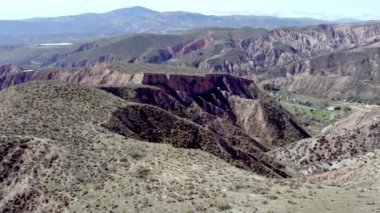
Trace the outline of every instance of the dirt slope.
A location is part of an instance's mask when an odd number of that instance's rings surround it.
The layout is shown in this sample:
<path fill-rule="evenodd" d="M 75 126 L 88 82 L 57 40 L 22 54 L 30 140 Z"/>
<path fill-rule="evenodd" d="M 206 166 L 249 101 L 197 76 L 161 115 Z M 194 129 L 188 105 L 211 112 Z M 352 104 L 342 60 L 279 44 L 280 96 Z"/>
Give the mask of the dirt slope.
<path fill-rule="evenodd" d="M 302 140 L 288 146 L 275 151 L 274 154 L 278 160 L 284 161 L 293 162 L 300 166 L 306 173 L 310 173 L 338 169 L 351 164 L 355 163 L 368 153 L 380 148 L 380 111 L 379 107 L 373 107 L 357 112 L 346 118 L 339 121 L 327 129 L 319 136 L 315 138 Z"/>
<path fill-rule="evenodd" d="M 364 185 L 360 186 L 352 185 L 347 188 L 324 186 L 307 182 L 303 179 L 270 179 L 252 173 L 250 169 L 242 170 L 229 164 L 218 156 L 207 153 L 207 149 L 194 149 L 174 148 L 171 141 L 166 144 L 149 143 L 116 134 L 104 126 L 108 124 L 115 124 L 114 119 L 120 119 L 119 112 L 125 117 L 130 118 L 129 132 L 135 132 L 140 123 L 146 124 L 168 125 L 164 123 L 157 123 L 157 118 L 171 119 L 178 124 L 178 130 L 182 127 L 197 128 L 199 135 L 210 140 L 200 140 L 200 144 L 220 138 L 209 132 L 198 124 L 175 114 L 176 110 L 171 113 L 151 104 L 132 103 L 124 97 L 136 97 L 120 95 L 123 99 L 102 90 L 85 86 L 69 85 L 53 81 L 47 82 L 38 81 L 11 87 L 0 92 L 0 211 L 5 212 L 95 212 L 111 211 L 116 212 L 185 212 L 189 211 L 204 212 L 246 212 L 250 211 L 263 212 L 273 211 L 278 212 L 290 211 L 301 212 L 337 212 L 376 211 L 379 204 L 376 198 L 377 191 Z M 140 118 L 141 114 L 125 114 L 128 110 L 140 112 L 151 109 L 155 114 L 150 119 L 133 122 L 133 116 Z M 180 141 L 177 137 L 168 138 L 168 129 L 162 126 L 158 129 L 163 132 L 160 136 L 164 140 Z M 143 96 L 137 96 L 140 100 L 144 100 Z M 131 91 L 138 91 L 139 86 Z M 154 92 L 160 91 L 155 87 Z"/>
<path fill-rule="evenodd" d="M 86 208 L 100 211 L 110 208 L 124 208 L 128 207 L 137 209 L 146 208 L 151 204 L 137 203 L 118 203 L 107 201 L 105 197 L 95 199 L 94 195 L 99 193 L 105 195 L 115 186 L 121 183 L 117 188 L 128 185 L 124 177 L 129 177 L 132 182 L 147 178 L 153 173 L 161 174 L 159 170 L 151 171 L 149 163 L 144 166 L 138 166 L 137 160 L 143 158 L 150 162 L 157 164 L 150 155 L 145 158 L 144 149 L 158 149 L 151 145 L 137 145 L 132 136 L 123 137 L 108 130 L 107 124 L 114 124 L 121 110 L 143 111 L 158 116 L 143 119 L 137 114 L 121 113 L 125 117 L 130 119 L 133 126 L 127 126 L 130 132 L 139 133 L 136 129 L 140 124 L 146 122 L 154 127 L 146 130 L 158 130 L 162 140 L 158 141 L 139 135 L 138 138 L 152 142 L 166 142 L 178 147 L 195 149 L 200 147 L 185 144 L 189 128 L 198 133 L 190 136 L 199 136 L 198 140 L 192 140 L 200 145 L 205 157 L 212 159 L 216 164 L 223 159 L 247 170 L 270 176 L 287 176 L 280 165 L 263 154 L 236 146 L 231 142 L 200 126 L 157 108 L 137 103 L 133 104 L 109 93 L 94 88 L 63 84 L 58 82 L 41 82 L 37 81 L 6 89 L 0 93 L 1 107 L 0 114 L 1 150 L 1 198 L 0 207 L 2 211 L 20 212 L 61 210 Z M 172 150 L 169 155 L 158 152 L 156 156 L 167 166 L 172 162 L 178 164 L 185 164 L 188 155 L 184 155 L 183 161 L 169 158 L 183 152 L 190 153 L 198 151 L 178 150 L 165 145 L 163 150 Z M 138 193 L 138 186 L 129 186 L 130 192 L 115 190 L 111 193 Z M 171 123 L 168 119 L 172 119 L 173 123 L 178 127 L 177 131 L 165 126 Z M 220 191 L 212 193 L 208 191 L 205 196 L 210 197 L 217 196 Z M 102 200 L 98 205 L 94 207 L 94 199 Z M 192 161 L 196 164 L 205 160 L 199 159 Z M 87 200 L 92 204 L 82 206 Z M 193 192 L 193 196 L 198 196 L 198 192 Z M 159 119 L 165 119 L 165 122 L 159 122 Z M 84 195 L 91 194 L 92 198 Z M 184 195 L 186 200 L 191 198 Z M 223 167 L 228 164 L 222 163 Z"/>

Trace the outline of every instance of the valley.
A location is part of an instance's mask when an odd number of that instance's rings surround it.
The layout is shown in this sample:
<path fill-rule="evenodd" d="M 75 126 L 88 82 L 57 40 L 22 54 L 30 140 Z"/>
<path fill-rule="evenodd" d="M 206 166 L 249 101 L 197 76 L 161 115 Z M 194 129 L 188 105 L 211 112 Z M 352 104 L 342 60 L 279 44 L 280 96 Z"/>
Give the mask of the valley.
<path fill-rule="evenodd" d="M 134 7 L 104 13 L 0 22 L 0 43 L 0 212 L 233 212 L 280 213 L 284 212 L 333 213 L 380 212 L 380 69 L 380 22 L 374 21 L 350 23 L 303 18 L 281 18 L 266 16 L 213 16 L 183 12 L 159 12 L 141 7 Z"/>

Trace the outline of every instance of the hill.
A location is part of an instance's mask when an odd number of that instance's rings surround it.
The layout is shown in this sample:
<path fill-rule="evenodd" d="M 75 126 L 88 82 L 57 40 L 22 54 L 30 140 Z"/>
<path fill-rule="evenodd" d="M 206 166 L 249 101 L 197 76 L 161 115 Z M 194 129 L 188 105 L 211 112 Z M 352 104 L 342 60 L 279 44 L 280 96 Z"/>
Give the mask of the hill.
<path fill-rule="evenodd" d="M 277 72 L 273 72 L 271 77 L 267 75 L 261 85 L 271 85 L 275 88 L 293 93 L 297 93 L 315 97 L 353 101 L 367 101 L 375 103 L 379 100 L 380 88 L 380 72 L 378 66 L 380 48 L 374 47 L 356 50 L 339 52 L 299 61 L 283 67 L 280 67 Z"/>
<path fill-rule="evenodd" d="M 274 155 L 281 161 L 291 161 L 295 162 L 307 173 L 335 170 L 362 161 L 367 158 L 368 152 L 372 152 L 380 148 L 380 136 L 379 131 L 380 119 L 379 115 L 380 109 L 379 107 L 375 107 L 361 110 L 349 116 L 326 128 L 323 133 L 316 137 L 311 139 L 306 139 L 277 150 Z"/>
<path fill-rule="evenodd" d="M 145 157 L 143 142 L 132 142 L 137 140 L 155 143 L 169 144 L 174 147 L 193 150 L 198 149 L 245 169 L 261 174 L 275 177 L 288 176 L 280 164 L 264 156 L 270 145 L 263 140 L 260 142 L 250 136 L 256 133 L 242 130 L 232 120 L 227 97 L 216 91 L 213 92 L 217 99 L 213 100 L 207 97 L 208 92 L 224 85 L 224 93 L 236 98 L 253 99 L 257 91 L 251 81 L 244 81 L 228 76 L 207 76 L 203 77 L 177 76 L 165 80 L 166 75 L 143 75 L 142 80 L 143 85 L 157 85 L 158 87 L 145 86 L 117 88 L 109 87 L 101 89 L 71 85 L 54 82 L 34 82 L 6 89 L 0 94 L 1 106 L 1 160 L 2 204 L 0 208 L 5 211 L 8 207 L 15 211 L 38 211 L 46 200 L 49 208 L 57 209 L 70 207 L 76 209 L 74 199 L 88 190 L 107 190 L 109 181 L 115 181 L 117 175 L 116 170 L 132 178 L 146 178 L 151 175 L 150 167 L 130 168 L 131 162 Z M 211 127 L 222 123 L 237 133 L 233 135 Z M 200 84 L 192 89 L 191 85 L 173 84 L 178 78 L 185 82 L 189 80 Z M 284 126 L 278 133 L 272 133 L 267 136 L 278 135 L 287 141 L 292 132 L 284 137 L 279 134 L 292 126 Z M 114 152 L 125 153 L 115 158 Z M 134 173 L 128 175 L 124 172 L 131 169 Z M 9 193 L 11 189 L 18 189 L 13 193 Z M 119 179 L 124 185 L 127 180 Z M 126 147 L 134 147 L 136 150 L 130 150 Z M 159 159 L 167 155 L 158 155 Z M 170 162 L 162 162 L 169 166 Z M 277 113 L 283 113 L 280 108 Z M 149 100 L 146 96 L 153 96 Z M 296 138 L 303 137 L 296 134 Z M 252 114 L 252 119 L 257 115 Z M 120 98 L 111 94 L 117 94 Z M 166 85 L 171 87 L 160 87 Z"/>
<path fill-rule="evenodd" d="M 210 84 L 202 84 L 193 94 L 186 90 L 186 85 L 167 82 L 170 87 L 139 85 L 127 87 L 108 87 L 98 88 L 68 84 L 52 81 L 35 81 L 12 87 L 0 91 L 0 210 L 7 212 L 75 211 L 87 212 L 94 211 L 121 211 L 127 209 L 132 212 L 173 212 L 194 211 L 219 212 L 224 210 L 244 212 L 254 209 L 260 212 L 274 211 L 281 212 L 286 210 L 318 212 L 342 212 L 363 210 L 367 211 L 375 210 L 378 205 L 376 183 L 366 182 L 359 186 L 350 183 L 346 188 L 334 186 L 319 185 L 317 177 L 313 182 L 295 177 L 291 179 L 272 179 L 252 173 L 258 168 L 263 167 L 266 175 L 274 174 L 281 170 L 266 170 L 272 165 L 278 164 L 263 151 L 256 152 L 258 143 L 236 144 L 226 135 L 214 132 L 202 123 L 196 124 L 185 113 L 180 116 L 184 105 L 177 98 L 191 99 Z M 222 94 L 234 96 L 240 101 L 254 102 L 258 100 L 248 98 L 255 87 L 234 87 L 236 78 L 225 76 L 210 76 L 219 79 L 214 83 L 229 85 L 223 88 Z M 222 108 L 221 96 L 214 92 L 214 99 L 200 94 L 204 101 L 202 106 L 196 100 L 189 109 L 197 110 L 190 115 L 210 117 L 211 109 L 218 106 L 220 112 L 228 113 Z M 164 82 L 166 75 L 149 75 L 142 82 Z M 192 136 L 199 136 L 194 142 L 184 134 L 189 131 L 196 131 Z M 240 141 L 248 137 L 238 133 L 230 136 L 239 137 Z M 245 170 L 232 166 L 229 162 L 240 162 L 239 166 Z M 236 153 L 232 161 L 228 161 L 229 154 Z M 173 77 L 174 82 L 181 82 L 178 75 Z M 177 93 L 167 93 L 171 88 L 176 88 Z M 173 132 L 169 131 L 167 125 L 172 122 Z M 223 125 L 231 125 L 228 119 L 223 121 Z M 203 77 L 204 81 L 208 83 L 210 77 Z M 224 149 L 224 155 L 216 154 Z M 221 146 L 214 147 L 218 140 Z M 243 86 L 251 81 L 244 80 Z M 176 98 L 176 94 L 186 94 Z M 151 95 L 158 98 L 145 98 Z M 245 114 L 243 118 L 252 118 Z M 251 157 L 247 158 L 248 149 Z"/>
<path fill-rule="evenodd" d="M 271 72 L 271 75 L 283 76 L 286 74 L 274 70 L 306 59 L 310 59 L 340 52 L 351 51 L 366 51 L 370 48 L 375 48 L 379 46 L 379 23 L 347 25 L 321 25 L 313 27 L 268 30 L 251 28 L 246 27 L 237 29 L 231 28 L 207 28 L 187 31 L 180 35 L 142 33 L 113 38 L 104 39 L 86 43 L 78 44 L 63 48 L 39 46 L 30 46 L 3 47 L 4 58 L 1 63 L 15 63 L 25 65 L 73 67 L 84 66 L 98 62 L 112 62 L 123 61 L 131 63 L 164 63 L 172 65 L 193 67 L 209 71 L 215 71 L 232 73 L 238 75 L 250 75 Z M 26 56 L 24 52 L 30 52 Z"/>
<path fill-rule="evenodd" d="M 52 68 L 58 67 L 65 68 L 72 68 L 92 66 L 98 63 L 112 63 L 124 66 L 128 64 L 161 64 L 167 66 L 195 68 L 201 72 L 218 72 L 229 73 L 262 81 L 261 86 L 270 85 L 285 92 L 297 93 L 322 98 L 335 98 L 353 101 L 364 101 L 375 102 L 379 97 L 379 72 L 377 63 L 379 51 L 379 22 L 351 25 L 323 25 L 301 28 L 288 28 L 269 30 L 250 28 L 206 28 L 187 31 L 179 35 L 152 34 L 144 33 L 104 39 L 83 43 L 77 43 L 65 47 L 29 45 L 25 46 L 10 46 L 4 47 L 0 50 L 1 58 L 0 63 L 7 64 L 13 63 L 29 69 Z"/>
<path fill-rule="evenodd" d="M 79 15 L 49 18 L 37 18 L 21 20 L 14 20 L 0 21 L 0 32 L 1 38 L 0 45 L 55 42 L 83 40 L 122 35 L 129 33 L 137 33 L 146 32 L 165 33 L 172 32 L 177 33 L 185 30 L 202 27 L 242 27 L 246 26 L 270 29 L 287 26 L 306 26 L 332 22 L 323 20 L 319 20 L 308 18 L 282 18 L 266 16 L 209 16 L 197 13 L 181 12 L 159 12 L 141 7 L 131 7 L 99 14 L 92 13 Z"/>

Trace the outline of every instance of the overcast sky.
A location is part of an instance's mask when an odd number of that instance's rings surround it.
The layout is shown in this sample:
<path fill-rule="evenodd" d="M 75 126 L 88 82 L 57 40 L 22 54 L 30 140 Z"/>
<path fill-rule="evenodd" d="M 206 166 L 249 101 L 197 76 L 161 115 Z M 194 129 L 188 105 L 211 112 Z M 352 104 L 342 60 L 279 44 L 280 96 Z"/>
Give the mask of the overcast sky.
<path fill-rule="evenodd" d="M 82 13 L 93 12 L 97 13 L 110 11 L 116 9 L 135 6 L 141 6 L 160 11 L 185 11 L 219 15 L 239 14 L 246 15 L 267 15 L 285 17 L 311 17 L 323 19 L 329 19 L 350 18 L 368 20 L 380 19 L 380 0 L 231 0 L 135 0 L 0 0 L 1 5 L 0 10 L 0 19 L 21 19 L 35 17 L 50 17 L 66 15 L 73 15 Z"/>

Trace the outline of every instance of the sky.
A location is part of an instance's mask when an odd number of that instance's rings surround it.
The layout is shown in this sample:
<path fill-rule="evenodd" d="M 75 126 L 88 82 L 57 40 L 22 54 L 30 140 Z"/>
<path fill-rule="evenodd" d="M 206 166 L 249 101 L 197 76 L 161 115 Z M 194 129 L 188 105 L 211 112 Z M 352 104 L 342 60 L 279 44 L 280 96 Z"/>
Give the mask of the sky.
<path fill-rule="evenodd" d="M 116 9 L 137 6 L 141 6 L 160 11 L 181 11 L 196 12 L 211 15 L 266 15 L 284 17 L 307 17 L 323 19 L 332 19 L 349 18 L 365 20 L 380 20 L 380 0 L 232 0 L 136 0 L 0 0 L 1 5 L 0 10 L 0 20 L 21 19 L 36 17 L 52 17 L 68 15 L 73 15 L 91 12 L 99 13 L 106 12 Z"/>

